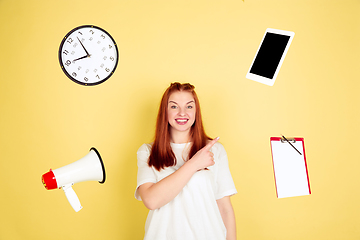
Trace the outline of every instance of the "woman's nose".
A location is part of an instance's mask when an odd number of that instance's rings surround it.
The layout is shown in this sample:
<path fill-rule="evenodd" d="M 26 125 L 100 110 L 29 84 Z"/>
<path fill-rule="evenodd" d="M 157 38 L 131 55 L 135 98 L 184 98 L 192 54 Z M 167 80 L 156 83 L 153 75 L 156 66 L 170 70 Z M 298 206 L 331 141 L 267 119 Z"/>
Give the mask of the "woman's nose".
<path fill-rule="evenodd" d="M 179 115 L 183 116 L 187 113 L 186 112 L 184 108 L 179 108 Z"/>

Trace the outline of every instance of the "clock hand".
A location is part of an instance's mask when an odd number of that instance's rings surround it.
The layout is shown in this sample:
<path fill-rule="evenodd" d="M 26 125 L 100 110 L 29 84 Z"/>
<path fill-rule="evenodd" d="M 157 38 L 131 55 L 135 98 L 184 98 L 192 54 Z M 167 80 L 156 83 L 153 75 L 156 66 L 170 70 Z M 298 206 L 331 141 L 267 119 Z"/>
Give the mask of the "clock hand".
<path fill-rule="evenodd" d="M 73 60 L 74 63 L 76 61 L 82 59 L 89 57 L 89 55 L 87 55 L 82 57 L 81 57 Z"/>
<path fill-rule="evenodd" d="M 90 57 L 90 55 L 87 51 L 82 43 L 79 39 L 78 36 L 77 38 L 84 49 L 88 57 Z"/>

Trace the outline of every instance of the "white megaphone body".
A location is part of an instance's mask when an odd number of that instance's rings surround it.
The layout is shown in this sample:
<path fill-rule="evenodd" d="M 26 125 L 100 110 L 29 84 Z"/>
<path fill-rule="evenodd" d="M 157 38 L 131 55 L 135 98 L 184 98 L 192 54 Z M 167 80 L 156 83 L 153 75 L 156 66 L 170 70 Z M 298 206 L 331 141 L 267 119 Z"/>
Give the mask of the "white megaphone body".
<path fill-rule="evenodd" d="M 86 181 L 97 181 L 100 183 L 104 183 L 106 178 L 105 170 L 103 162 L 99 153 L 95 148 L 91 148 L 89 153 L 78 161 L 72 163 L 57 169 L 53 170 L 50 169 L 50 171 L 42 175 L 42 181 L 46 189 L 50 190 L 51 189 L 62 188 L 70 204 L 77 213 L 82 207 L 78 198 L 72 187 L 75 183 Z"/>

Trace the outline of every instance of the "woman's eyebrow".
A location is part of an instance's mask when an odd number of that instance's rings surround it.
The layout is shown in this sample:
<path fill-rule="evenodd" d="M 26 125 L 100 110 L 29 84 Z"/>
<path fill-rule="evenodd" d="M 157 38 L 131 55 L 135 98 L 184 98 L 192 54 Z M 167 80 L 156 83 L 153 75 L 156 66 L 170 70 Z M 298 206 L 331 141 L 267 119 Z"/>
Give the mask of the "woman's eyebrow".
<path fill-rule="evenodd" d="M 192 100 L 188 102 L 187 101 L 186 105 L 192 103 L 196 103 L 194 102 L 196 101 Z M 174 101 L 170 100 L 169 103 L 173 103 L 178 105 L 178 103 Z"/>

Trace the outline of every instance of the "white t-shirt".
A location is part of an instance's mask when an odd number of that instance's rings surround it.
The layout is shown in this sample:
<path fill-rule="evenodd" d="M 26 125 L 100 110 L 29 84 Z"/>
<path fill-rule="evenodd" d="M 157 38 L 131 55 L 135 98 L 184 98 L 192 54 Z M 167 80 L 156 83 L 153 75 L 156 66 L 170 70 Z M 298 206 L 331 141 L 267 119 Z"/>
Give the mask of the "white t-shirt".
<path fill-rule="evenodd" d="M 228 161 L 226 152 L 223 146 L 219 143 L 215 143 L 211 150 L 214 154 L 215 165 L 208 167 L 209 170 L 202 170 L 195 173 L 186 185 L 176 197 L 171 201 L 158 209 L 150 210 L 145 225 L 145 235 L 144 240 L 226 240 L 226 229 L 221 217 L 216 200 L 220 199 L 226 196 L 230 196 L 237 193 L 228 165 Z M 190 148 L 190 144 L 177 144 L 171 143 L 172 149 L 176 157 L 177 164 L 158 171 L 153 167 L 148 167 L 148 160 L 151 148 L 151 144 L 143 144 L 139 149 L 137 153 L 138 163 L 137 185 L 135 193 L 135 198 L 142 201 L 137 191 L 138 187 L 143 184 L 148 182 L 155 183 L 176 171 L 184 164 Z"/>

